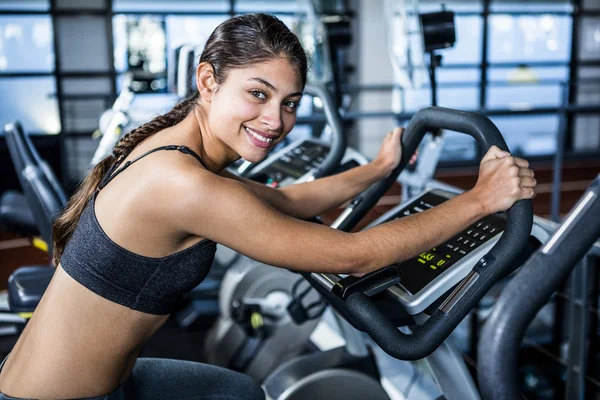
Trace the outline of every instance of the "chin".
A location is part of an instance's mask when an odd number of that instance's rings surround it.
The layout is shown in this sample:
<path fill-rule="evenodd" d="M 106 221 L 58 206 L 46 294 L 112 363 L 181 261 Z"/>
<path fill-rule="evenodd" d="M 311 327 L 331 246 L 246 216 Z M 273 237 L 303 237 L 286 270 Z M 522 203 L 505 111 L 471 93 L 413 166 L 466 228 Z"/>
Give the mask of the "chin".
<path fill-rule="evenodd" d="M 262 161 L 267 157 L 268 153 L 266 152 L 259 154 L 258 154 L 254 152 L 253 153 L 244 155 L 241 157 L 245 159 L 245 160 L 253 163 L 257 163 Z"/>

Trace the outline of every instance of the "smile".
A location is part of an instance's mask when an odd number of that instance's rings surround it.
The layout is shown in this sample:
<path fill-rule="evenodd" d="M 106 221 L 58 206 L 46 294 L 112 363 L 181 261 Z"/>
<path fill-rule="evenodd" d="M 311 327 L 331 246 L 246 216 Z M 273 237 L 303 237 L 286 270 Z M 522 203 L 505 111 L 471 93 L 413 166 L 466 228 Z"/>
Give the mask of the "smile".
<path fill-rule="evenodd" d="M 259 134 L 247 127 L 244 127 L 245 130 L 253 137 L 260 141 L 268 144 L 272 142 L 275 139 L 272 137 L 266 137 Z"/>

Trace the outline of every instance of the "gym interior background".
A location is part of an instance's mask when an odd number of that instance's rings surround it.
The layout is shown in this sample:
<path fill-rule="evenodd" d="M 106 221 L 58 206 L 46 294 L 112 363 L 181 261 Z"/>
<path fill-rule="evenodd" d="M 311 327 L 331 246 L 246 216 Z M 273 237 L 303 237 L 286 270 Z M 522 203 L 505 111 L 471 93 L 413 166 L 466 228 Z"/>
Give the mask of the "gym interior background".
<path fill-rule="evenodd" d="M 221 21 L 240 13 L 261 12 L 273 13 L 294 29 L 323 30 L 302 40 L 313 52 L 312 77 L 326 83 L 343 115 L 344 130 L 351 146 L 370 159 L 376 155 L 384 135 L 396 125 L 406 125 L 415 112 L 434 103 L 439 106 L 483 113 L 498 126 L 512 152 L 531 161 L 538 183 L 538 194 L 533 203 L 536 215 L 559 222 L 574 205 L 600 170 L 600 0 L 458 0 L 438 1 L 348 0 L 298 1 L 200 0 L 24 0 L 14 1 L 0 0 L 0 125 L 19 121 L 68 194 L 72 193 L 88 169 L 108 121 L 100 119 L 124 90 L 134 93 L 125 108 L 129 120 L 140 122 L 171 107 L 177 97 L 178 55 L 184 45 L 200 46 Z M 570 328 L 565 314 L 575 297 L 567 283 L 553 298 L 543 340 L 530 339 L 522 355 L 524 384 L 529 386 L 531 398 L 565 398 L 570 367 L 578 369 L 585 398 L 600 398 L 599 281 L 597 258 L 592 261 L 587 289 L 587 356 L 575 368 L 566 353 Z M 434 178 L 465 190 L 473 186 L 477 178 L 478 150 L 474 139 L 447 131 Z M 184 329 L 170 322 L 147 347 L 146 355 L 203 360 L 202 343 L 207 322 Z M 9 275 L 21 265 L 48 263 L 48 255 L 29 238 L 3 228 L 0 232 L 0 289 L 6 289 Z M 428 52 L 423 43 L 423 31 L 418 26 L 400 27 L 404 17 L 452 10 L 456 39 Z M 322 107 L 317 100 L 303 103 L 293 138 L 320 133 L 325 120 Z M 4 136 L 0 135 L 0 193 L 21 189 Z M 371 220 L 393 207 L 402 198 L 399 185 L 391 189 L 371 214 Z M 473 342 L 462 346 L 467 364 L 475 371 L 477 363 Z M 2 337 L 0 351 L 6 353 L 14 342 L 13 335 Z M 322 59 L 318 48 L 327 48 Z"/>

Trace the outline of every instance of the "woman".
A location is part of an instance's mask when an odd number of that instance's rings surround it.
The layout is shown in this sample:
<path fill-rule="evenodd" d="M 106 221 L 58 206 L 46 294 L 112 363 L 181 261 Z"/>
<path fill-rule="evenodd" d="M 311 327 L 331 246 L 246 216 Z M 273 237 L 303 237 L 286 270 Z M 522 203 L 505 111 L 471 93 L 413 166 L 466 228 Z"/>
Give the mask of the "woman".
<path fill-rule="evenodd" d="M 482 159 L 478 183 L 473 189 L 429 211 L 354 234 L 346 233 L 302 221 L 339 205 L 388 174 L 399 162 L 401 128 L 387 135 L 378 157 L 371 163 L 334 176 L 278 190 L 233 177 L 223 169 L 241 157 L 257 163 L 287 135 L 296 122 L 296 111 L 306 81 L 307 61 L 298 39 L 275 17 L 261 14 L 235 17 L 221 24 L 209 38 L 196 71 L 198 92 L 167 113 L 132 131 L 117 144 L 112 157 L 107 157 L 91 171 L 54 226 L 54 261 L 57 269 L 43 299 L 0 372 L 0 392 L 18 398 L 136 398 L 261 399 L 265 394 L 244 375 L 207 365 L 175 360 L 137 359 L 142 346 L 165 321 L 179 297 L 202 281 L 212 263 L 216 241 L 264 263 L 308 271 L 362 274 L 414 256 L 447 239 L 486 214 L 508 209 L 517 200 L 534 196 L 535 181 L 527 162 L 494 148 Z"/>

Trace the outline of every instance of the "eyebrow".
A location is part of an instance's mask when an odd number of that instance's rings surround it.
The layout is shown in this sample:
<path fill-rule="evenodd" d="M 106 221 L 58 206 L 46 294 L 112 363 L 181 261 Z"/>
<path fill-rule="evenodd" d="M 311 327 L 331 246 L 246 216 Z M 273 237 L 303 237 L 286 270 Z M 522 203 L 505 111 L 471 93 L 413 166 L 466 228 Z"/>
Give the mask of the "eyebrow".
<path fill-rule="evenodd" d="M 272 85 L 272 84 L 265 80 L 257 77 L 253 77 L 255 78 L 251 78 L 248 80 L 255 81 L 256 81 L 266 86 L 275 92 L 279 91 Z M 289 97 L 300 96 L 304 95 L 303 94 L 302 92 L 296 92 L 291 94 L 290 93 Z"/>

